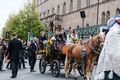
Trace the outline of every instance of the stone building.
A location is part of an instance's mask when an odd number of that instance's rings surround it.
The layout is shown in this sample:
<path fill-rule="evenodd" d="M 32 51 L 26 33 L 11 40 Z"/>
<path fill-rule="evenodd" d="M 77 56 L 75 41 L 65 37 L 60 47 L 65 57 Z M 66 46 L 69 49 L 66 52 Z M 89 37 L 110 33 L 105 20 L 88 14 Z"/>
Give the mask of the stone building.
<path fill-rule="evenodd" d="M 102 25 L 106 24 L 107 20 L 112 16 L 116 15 L 120 13 L 120 0 L 35 0 L 36 6 L 36 11 L 38 12 L 40 20 L 49 28 L 50 28 L 51 31 L 54 31 L 55 29 L 55 27 L 59 26 L 65 29 L 69 29 L 70 27 L 74 29 L 75 28 L 83 27 L 83 19 L 81 17 L 80 13 L 81 11 L 85 11 L 85 14 L 86 16 L 84 20 L 84 26 L 87 27 L 97 25 L 101 25 L 102 23 Z"/>

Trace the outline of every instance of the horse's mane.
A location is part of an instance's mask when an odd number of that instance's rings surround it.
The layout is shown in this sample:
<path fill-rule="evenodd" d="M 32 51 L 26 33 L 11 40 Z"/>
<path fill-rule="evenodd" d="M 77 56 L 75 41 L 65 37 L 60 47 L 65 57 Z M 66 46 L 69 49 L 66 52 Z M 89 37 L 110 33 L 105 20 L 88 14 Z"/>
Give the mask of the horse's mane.
<path fill-rule="evenodd" d="M 88 45 L 88 43 L 89 45 L 91 40 L 94 42 L 97 41 L 98 37 L 102 37 L 103 34 L 100 33 L 98 34 L 93 37 L 92 38 L 92 39 L 89 39 L 84 43 Z"/>
<path fill-rule="evenodd" d="M 91 38 L 93 39 L 94 40 L 99 36 L 97 35 Z M 89 43 L 91 40 L 92 39 L 87 39 L 89 40 L 85 41 L 85 43 Z"/>

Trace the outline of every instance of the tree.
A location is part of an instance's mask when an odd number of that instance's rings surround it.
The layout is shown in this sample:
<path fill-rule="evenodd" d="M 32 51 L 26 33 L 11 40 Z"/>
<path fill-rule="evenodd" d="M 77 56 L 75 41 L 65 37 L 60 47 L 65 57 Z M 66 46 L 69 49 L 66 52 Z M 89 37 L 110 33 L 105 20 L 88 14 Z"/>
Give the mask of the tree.
<path fill-rule="evenodd" d="M 40 31 L 45 30 L 46 30 L 43 24 L 40 23 L 39 17 L 35 9 L 35 5 L 34 0 L 31 2 L 28 0 L 29 1 L 25 4 L 23 9 L 21 10 L 16 14 L 10 14 L 10 15 L 7 21 L 6 22 L 5 27 L 2 33 L 3 33 L 3 37 L 5 37 L 5 30 L 7 29 L 9 30 L 11 34 L 15 32 L 16 32 L 19 38 L 23 39 L 27 39 L 28 35 L 28 32 L 31 32 L 35 35 L 33 36 L 38 36 Z"/>

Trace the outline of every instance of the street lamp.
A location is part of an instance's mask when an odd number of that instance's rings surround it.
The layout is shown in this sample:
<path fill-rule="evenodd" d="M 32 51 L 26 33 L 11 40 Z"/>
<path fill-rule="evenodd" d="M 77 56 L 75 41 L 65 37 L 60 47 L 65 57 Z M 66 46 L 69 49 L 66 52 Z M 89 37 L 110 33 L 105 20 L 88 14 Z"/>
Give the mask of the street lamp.
<path fill-rule="evenodd" d="M 84 20 L 86 16 L 85 13 L 85 11 L 80 11 L 80 15 L 82 19 L 82 24 L 83 30 L 81 38 L 83 41 L 84 35 Z"/>

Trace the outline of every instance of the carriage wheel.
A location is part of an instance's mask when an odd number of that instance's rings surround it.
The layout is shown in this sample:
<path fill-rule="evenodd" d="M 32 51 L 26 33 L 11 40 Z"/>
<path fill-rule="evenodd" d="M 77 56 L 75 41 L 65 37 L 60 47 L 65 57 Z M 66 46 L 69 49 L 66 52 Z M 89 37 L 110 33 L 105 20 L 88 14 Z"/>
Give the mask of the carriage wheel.
<path fill-rule="evenodd" d="M 44 74 L 46 70 L 46 61 L 44 57 L 42 57 L 41 59 L 40 57 L 39 65 L 39 69 L 41 74 Z"/>
<path fill-rule="evenodd" d="M 78 71 L 81 76 L 84 76 L 84 67 L 83 67 L 79 65 L 77 68 Z"/>
<path fill-rule="evenodd" d="M 60 64 L 58 60 L 54 60 L 51 65 L 51 70 L 53 78 L 54 77 L 58 77 L 60 73 Z"/>

